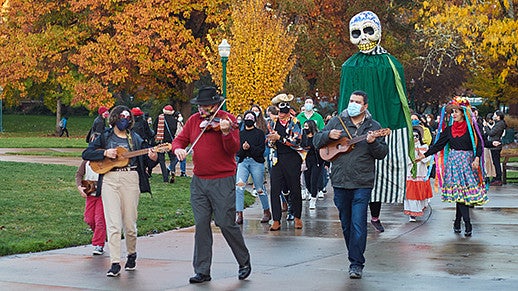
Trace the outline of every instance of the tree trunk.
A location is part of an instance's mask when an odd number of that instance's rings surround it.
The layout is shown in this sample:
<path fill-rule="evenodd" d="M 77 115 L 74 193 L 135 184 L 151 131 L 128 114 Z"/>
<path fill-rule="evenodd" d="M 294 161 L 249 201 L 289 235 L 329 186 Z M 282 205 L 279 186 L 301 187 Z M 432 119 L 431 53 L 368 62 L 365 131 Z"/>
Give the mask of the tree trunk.
<path fill-rule="evenodd" d="M 56 115 L 56 120 L 55 135 L 58 136 L 60 135 L 61 131 L 59 125 L 59 121 L 60 123 L 62 112 L 61 114 L 62 109 L 61 111 L 62 106 L 61 99 L 59 99 L 57 100 Z"/>

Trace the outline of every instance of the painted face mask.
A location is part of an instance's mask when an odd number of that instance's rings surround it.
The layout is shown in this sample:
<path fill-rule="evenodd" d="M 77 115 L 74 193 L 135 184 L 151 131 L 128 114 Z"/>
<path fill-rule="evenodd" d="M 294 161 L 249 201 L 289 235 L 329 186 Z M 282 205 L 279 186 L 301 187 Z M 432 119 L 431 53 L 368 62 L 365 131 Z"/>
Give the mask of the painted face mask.
<path fill-rule="evenodd" d="M 353 117 L 357 116 L 361 114 L 361 111 L 362 105 L 357 103 L 352 102 L 348 104 L 347 111 L 349 115 L 349 116 Z"/>
<path fill-rule="evenodd" d="M 214 107 L 209 108 L 209 110 L 205 110 L 203 107 L 198 105 L 198 110 L 202 118 L 207 118 L 209 117 L 214 113 L 215 109 Z"/>
<path fill-rule="evenodd" d="M 370 11 L 364 11 L 354 16 L 351 20 L 349 24 L 350 36 L 350 40 L 353 44 L 358 46 L 359 50 L 363 53 L 368 53 L 372 51 L 380 43 L 381 37 L 381 26 L 380 21 L 377 15 Z"/>

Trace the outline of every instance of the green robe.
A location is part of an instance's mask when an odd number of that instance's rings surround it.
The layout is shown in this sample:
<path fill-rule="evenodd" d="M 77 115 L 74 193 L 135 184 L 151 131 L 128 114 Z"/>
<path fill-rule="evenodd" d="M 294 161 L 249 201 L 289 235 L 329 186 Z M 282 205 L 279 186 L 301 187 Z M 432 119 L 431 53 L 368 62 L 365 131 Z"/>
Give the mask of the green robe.
<path fill-rule="evenodd" d="M 403 68 L 399 61 L 390 54 L 369 55 L 359 52 L 352 56 L 342 65 L 340 89 L 340 98 L 338 104 L 338 111 L 341 112 L 347 107 L 351 93 L 356 90 L 361 90 L 367 92 L 369 99 L 369 104 L 368 109 L 374 119 L 380 123 L 382 127 L 392 129 L 407 128 L 406 118 L 403 107 L 408 105 L 406 98 L 403 104 L 397 92 L 395 76 L 389 58 L 395 66 L 400 77 L 403 92 L 406 92 Z"/>
<path fill-rule="evenodd" d="M 371 199 L 372 202 L 402 203 L 405 196 L 408 158 L 414 160 L 414 145 L 412 138 L 410 114 L 406 93 L 403 67 L 397 59 L 388 53 L 374 54 L 365 54 L 359 51 L 344 62 L 341 73 L 340 96 L 338 107 L 339 112 L 347 108 L 351 93 L 356 90 L 362 90 L 368 94 L 368 109 L 374 120 L 378 121 L 383 128 L 390 128 L 393 132 L 385 138 L 389 147 L 389 152 L 386 158 L 376 162 L 376 177 Z"/>

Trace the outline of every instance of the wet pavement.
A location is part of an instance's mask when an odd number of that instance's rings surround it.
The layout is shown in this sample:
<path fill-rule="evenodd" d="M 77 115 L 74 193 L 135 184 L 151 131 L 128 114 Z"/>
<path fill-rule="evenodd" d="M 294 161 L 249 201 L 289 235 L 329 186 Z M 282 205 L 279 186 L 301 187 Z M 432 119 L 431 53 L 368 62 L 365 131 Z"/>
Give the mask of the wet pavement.
<path fill-rule="evenodd" d="M 109 278 L 104 275 L 110 266 L 108 254 L 93 257 L 91 246 L 81 246 L 38 253 L 0 257 L 0 290 L 88 290 L 260 290 L 441 290 L 518 290 L 518 205 L 518 185 L 510 184 L 500 187 L 492 187 L 489 192 L 490 202 L 483 206 L 472 209 L 473 237 L 466 237 L 452 233 L 452 225 L 455 209 L 453 204 L 441 202 L 439 196 L 435 195 L 424 216 L 416 222 L 408 222 L 408 217 L 402 214 L 402 205 L 383 204 L 381 218 L 386 230 L 382 233 L 377 232 L 369 224 L 364 277 L 360 280 L 349 279 L 347 274 L 348 266 L 345 246 L 336 209 L 333 204 L 331 187 L 325 198 L 318 201 L 316 210 L 308 210 L 308 202 L 304 202 L 303 218 L 304 226 L 302 230 L 294 229 L 293 222 L 287 222 L 283 216 L 281 232 L 268 232 L 268 224 L 260 224 L 262 212 L 259 201 L 244 211 L 245 222 L 242 227 L 246 242 L 251 252 L 253 272 L 247 280 L 241 281 L 237 280 L 237 264 L 217 227 L 213 227 L 214 235 L 212 281 L 196 285 L 188 284 L 188 278 L 192 275 L 193 227 L 139 238 L 137 244 L 138 253 L 137 270 L 133 272 L 122 271 L 121 277 Z M 0 149 L 0 162 L 4 159 Z"/>

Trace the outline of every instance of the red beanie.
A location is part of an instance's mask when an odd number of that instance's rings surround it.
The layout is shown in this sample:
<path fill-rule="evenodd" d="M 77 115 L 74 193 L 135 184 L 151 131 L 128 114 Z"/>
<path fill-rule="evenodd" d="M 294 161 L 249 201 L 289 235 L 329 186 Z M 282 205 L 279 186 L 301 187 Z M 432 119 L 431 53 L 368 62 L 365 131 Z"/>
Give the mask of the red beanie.
<path fill-rule="evenodd" d="M 104 106 L 101 106 L 100 108 L 99 106 L 98 113 L 100 115 L 106 112 L 107 110 L 108 112 L 108 108 Z"/>

